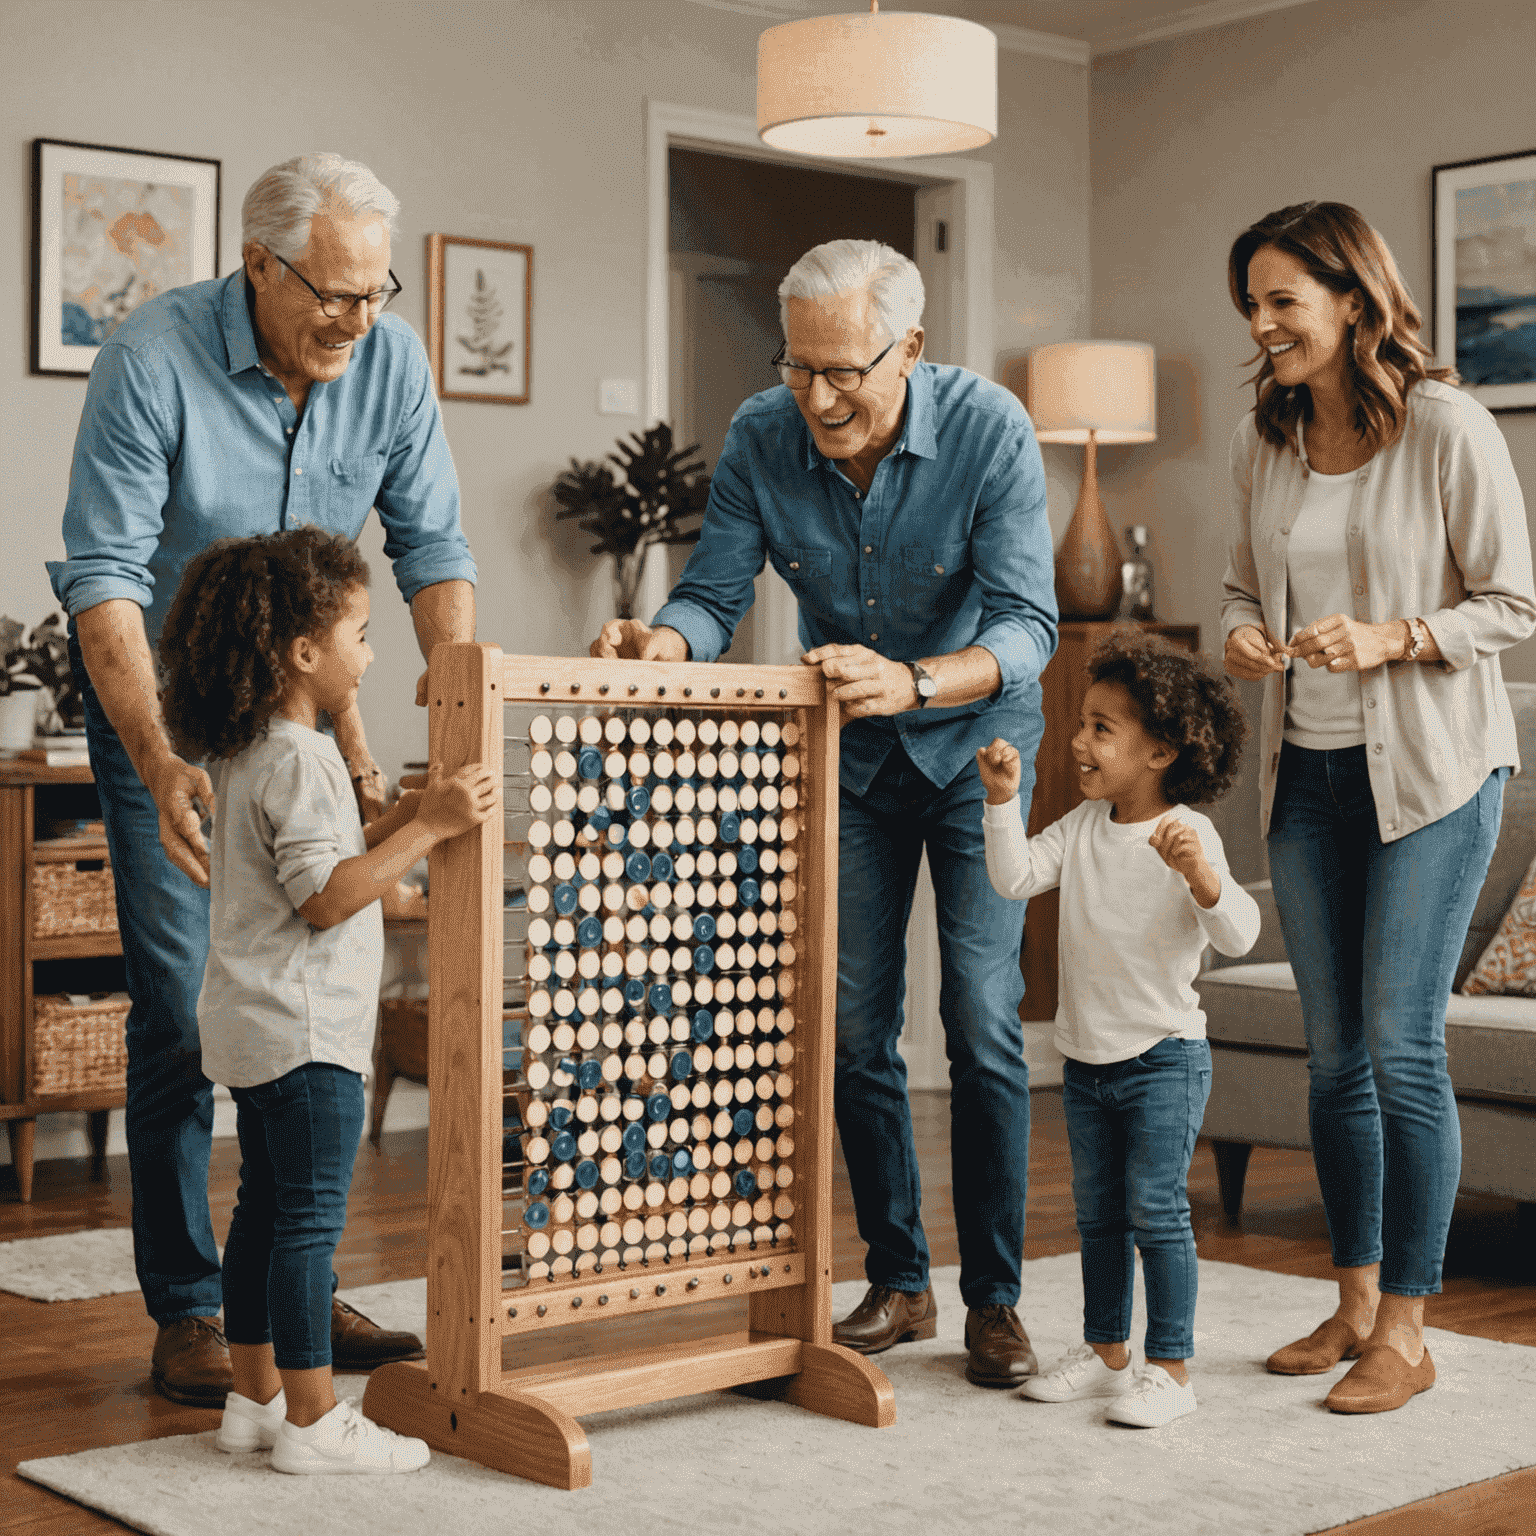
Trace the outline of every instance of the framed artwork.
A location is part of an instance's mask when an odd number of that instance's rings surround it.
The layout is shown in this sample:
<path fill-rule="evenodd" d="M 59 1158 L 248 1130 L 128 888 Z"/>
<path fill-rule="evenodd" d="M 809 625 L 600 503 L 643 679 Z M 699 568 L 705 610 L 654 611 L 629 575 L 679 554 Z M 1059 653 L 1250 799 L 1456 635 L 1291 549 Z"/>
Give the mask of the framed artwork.
<path fill-rule="evenodd" d="M 33 143 L 33 225 L 30 365 L 33 375 L 87 376 L 102 343 L 137 306 L 168 289 L 218 276 L 221 164 L 219 160 L 38 138 Z"/>
<path fill-rule="evenodd" d="M 1536 410 L 1536 150 L 1434 167 L 1433 178 L 1434 274 L 1434 331 L 1438 364 L 1456 366 L 1468 391 L 1491 411 Z"/>
<path fill-rule="evenodd" d="M 532 294 L 532 247 L 519 244 L 430 233 L 427 238 L 428 276 L 428 347 L 440 399 L 526 405 L 530 398 L 530 353 Z"/>

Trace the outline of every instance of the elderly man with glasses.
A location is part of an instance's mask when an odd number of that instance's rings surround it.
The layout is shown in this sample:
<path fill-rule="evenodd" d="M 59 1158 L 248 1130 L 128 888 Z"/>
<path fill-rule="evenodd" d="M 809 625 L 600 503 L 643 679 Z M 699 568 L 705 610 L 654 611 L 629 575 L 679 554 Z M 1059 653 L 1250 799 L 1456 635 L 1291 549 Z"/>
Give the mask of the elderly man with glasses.
<path fill-rule="evenodd" d="M 966 370 L 922 362 L 922 279 L 911 261 L 877 242 L 840 240 L 810 250 L 779 287 L 785 341 L 774 361 L 784 385 L 752 397 L 736 413 L 715 473 L 700 541 L 653 627 L 629 620 L 607 624 L 591 653 L 673 661 L 717 659 L 753 598 L 753 580 L 768 559 L 797 595 L 805 663 L 821 669 L 842 705 L 838 1007 L 834 1106 L 866 1255 L 867 1297 L 834 1331 L 835 1341 L 868 1354 L 937 1331 L 904 1064 L 896 1050 L 903 1017 L 905 930 L 925 849 L 937 898 L 942 977 L 940 1009 L 951 1067 L 951 1153 L 970 1381 L 988 1387 L 1014 1386 L 1037 1367 L 1018 1315 L 1030 1115 L 1020 1019 L 1022 906 L 997 897 L 986 874 L 976 749 L 1000 735 L 1018 746 L 1026 768 L 1025 801 L 1043 725 L 1039 677 L 1056 645 L 1052 550 L 1042 461 L 1029 420 L 1012 394 Z"/>
<path fill-rule="evenodd" d="M 158 704 L 154 647 L 186 561 L 212 542 L 310 524 L 356 539 L 374 507 L 424 656 L 437 641 L 473 639 L 475 566 L 460 528 L 458 487 L 425 355 L 409 324 L 383 312 L 401 289 L 388 264 L 397 200 L 366 167 L 332 154 L 308 154 L 267 170 L 243 202 L 243 267 L 228 277 L 172 290 L 139 306 L 103 344 L 89 379 L 63 523 L 67 559 L 48 563 L 54 591 L 70 615 L 70 658 L 84 698 L 87 738 L 111 855 L 129 996 L 126 1131 L 132 1179 L 135 1260 L 147 1310 L 158 1324 L 151 1377 L 173 1401 L 219 1407 L 232 1381 L 217 1318 L 222 1281 L 207 1197 L 213 1087 L 201 1073 L 197 1007 L 209 942 L 208 853 L 194 801 L 213 806 L 209 775 L 172 752 Z M 383 1331 L 338 1300 L 332 1307 L 333 1362 L 353 1371 L 422 1353 L 415 1335 Z M 382 811 L 388 784 L 370 756 L 356 706 L 331 723 L 366 821 Z"/>

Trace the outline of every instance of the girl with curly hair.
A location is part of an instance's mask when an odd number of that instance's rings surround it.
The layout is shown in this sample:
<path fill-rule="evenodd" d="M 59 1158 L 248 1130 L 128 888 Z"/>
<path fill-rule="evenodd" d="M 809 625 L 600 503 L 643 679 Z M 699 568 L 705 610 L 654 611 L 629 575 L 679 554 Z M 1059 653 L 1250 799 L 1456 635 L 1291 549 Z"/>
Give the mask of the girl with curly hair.
<path fill-rule="evenodd" d="M 222 1262 L 225 1323 L 234 1382 L 215 1443 L 226 1452 L 271 1449 L 273 1468 L 290 1473 L 406 1472 L 426 1464 L 427 1444 L 394 1434 L 335 1399 L 331 1374 L 332 1258 L 344 1225 L 349 1184 L 364 1117 L 363 1085 L 370 1068 L 383 954 L 381 901 L 424 852 L 486 819 L 496 807 L 493 771 L 472 765 L 447 778 L 432 766 L 424 792 L 410 792 L 365 829 L 336 742 L 317 728 L 321 711 L 334 716 L 350 708 L 369 664 L 367 567 L 347 540 L 307 527 L 260 537 L 219 541 L 188 563 L 161 636 L 165 718 L 175 749 L 190 761 L 207 760 L 215 801 L 211 839 L 210 947 L 197 1011 L 204 1074 L 232 1089 L 242 1161 L 240 1187 Z"/>
<path fill-rule="evenodd" d="M 1084 1340 L 1054 1370 L 1026 1381 L 1022 1395 L 1044 1403 L 1113 1395 L 1109 1419 L 1138 1427 L 1160 1427 L 1197 1407 L 1186 1364 L 1192 1353 L 1198 1269 L 1187 1194 L 1187 1172 L 1210 1090 L 1211 1057 L 1194 982 L 1206 944 L 1234 957 L 1246 953 L 1258 936 L 1261 915 L 1252 897 L 1230 875 L 1219 836 L 1209 819 L 1190 807 L 1216 801 L 1233 784 L 1247 728 L 1232 685 L 1201 657 L 1132 630 L 1112 635 L 1091 657 L 1079 729 L 1071 744 L 1085 801 L 1034 838 L 1027 838 L 1019 800 L 1020 753 L 1000 738 L 977 754 L 987 798 L 983 819 L 988 873 L 997 892 L 1017 901 L 1059 887 L 1060 1000 L 1054 1041 L 1064 1056 L 1064 1093 L 1084 1291 Z M 1137 1247 L 1142 1253 L 1148 1311 L 1144 1364 L 1133 1368 L 1128 1348 Z"/>

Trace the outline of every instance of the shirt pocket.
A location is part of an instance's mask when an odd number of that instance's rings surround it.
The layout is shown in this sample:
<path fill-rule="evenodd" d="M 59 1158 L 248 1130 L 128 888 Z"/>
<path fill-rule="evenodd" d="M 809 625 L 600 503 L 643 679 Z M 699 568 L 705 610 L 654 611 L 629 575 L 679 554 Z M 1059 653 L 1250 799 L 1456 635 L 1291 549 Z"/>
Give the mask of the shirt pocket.
<path fill-rule="evenodd" d="M 908 545 L 901 548 L 894 572 L 892 597 L 896 605 L 909 612 L 925 614 L 951 610 L 964 600 L 971 587 L 970 544 L 966 540 L 928 545 Z"/>
<path fill-rule="evenodd" d="M 355 539 L 360 532 L 381 488 L 386 461 L 386 454 L 376 453 L 349 459 L 336 457 L 331 460 L 327 497 L 326 519 L 329 529 Z"/>
<path fill-rule="evenodd" d="M 832 550 L 822 548 L 782 545 L 770 545 L 769 558 L 775 569 L 800 597 L 811 600 L 817 608 L 827 606 L 833 563 Z"/>

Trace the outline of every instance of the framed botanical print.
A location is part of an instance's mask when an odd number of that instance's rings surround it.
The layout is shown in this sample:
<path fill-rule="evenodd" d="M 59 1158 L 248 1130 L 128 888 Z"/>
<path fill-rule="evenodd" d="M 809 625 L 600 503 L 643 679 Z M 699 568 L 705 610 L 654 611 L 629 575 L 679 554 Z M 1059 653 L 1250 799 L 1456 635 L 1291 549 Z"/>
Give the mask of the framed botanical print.
<path fill-rule="evenodd" d="M 1468 391 L 1491 411 L 1536 410 L 1536 150 L 1434 167 L 1433 180 L 1434 276 L 1434 330 L 1438 364 L 1456 366 Z"/>
<path fill-rule="evenodd" d="M 101 345 L 137 306 L 169 289 L 218 276 L 221 164 L 220 160 L 38 138 L 33 142 L 33 230 L 31 320 L 31 373 L 69 377 L 87 375 Z"/>
<path fill-rule="evenodd" d="M 532 292 L 532 248 L 526 245 L 437 234 L 427 236 L 428 278 L 428 348 L 440 399 L 528 404 L 531 390 L 530 351 Z"/>

